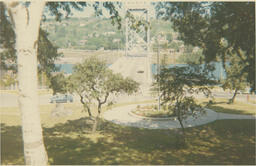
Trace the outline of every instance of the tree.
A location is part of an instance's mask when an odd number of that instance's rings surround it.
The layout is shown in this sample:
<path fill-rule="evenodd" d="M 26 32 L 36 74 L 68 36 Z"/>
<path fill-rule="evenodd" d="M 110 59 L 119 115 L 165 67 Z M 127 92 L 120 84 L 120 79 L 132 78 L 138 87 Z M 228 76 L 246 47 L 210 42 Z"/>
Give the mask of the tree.
<path fill-rule="evenodd" d="M 185 52 L 179 56 L 178 61 L 182 63 L 189 64 L 202 64 L 202 63 L 204 60 L 204 55 L 202 54 L 202 50 L 200 50 L 193 52 L 194 51 L 189 52 Z"/>
<path fill-rule="evenodd" d="M 156 5 L 157 12 L 159 16 L 166 20 L 169 20 L 173 22 L 174 29 L 180 33 L 180 37 L 184 42 L 186 44 L 190 44 L 194 46 L 197 46 L 203 49 L 203 53 L 206 62 L 215 61 L 219 58 L 223 60 L 223 66 L 230 56 L 238 56 L 243 67 L 240 72 L 243 73 L 247 73 L 246 79 L 252 89 L 255 89 L 255 27 L 255 3 L 251 2 L 163 2 Z M 243 51 L 245 56 L 241 55 Z"/>
<path fill-rule="evenodd" d="M 237 56 L 232 56 L 234 57 L 231 57 L 229 65 L 226 66 L 226 69 L 227 77 L 224 81 L 222 87 L 225 89 L 229 89 L 234 90 L 234 94 L 232 98 L 230 99 L 228 103 L 230 104 L 234 103 L 235 99 L 236 96 L 239 90 L 244 90 L 248 84 L 247 80 L 246 80 L 248 73 L 244 73 L 240 71 L 244 68 L 244 65 Z"/>
<path fill-rule="evenodd" d="M 19 92 L 19 106 L 22 117 L 22 130 L 24 149 L 25 163 L 29 165 L 47 165 L 47 155 L 43 141 L 42 130 L 38 108 L 37 79 L 37 62 L 38 40 L 40 23 L 45 5 L 45 1 L 39 0 L 40 1 L 24 2 L 13 2 L 9 1 L 3 2 L 8 11 L 8 17 L 15 34 L 15 52 L 17 57 Z M 56 16 L 56 20 L 60 20 L 63 14 L 59 11 L 61 9 L 67 12 L 66 17 L 71 13 L 71 7 L 82 11 L 82 7 L 86 6 L 86 2 L 48 2 L 46 5 L 51 13 Z M 107 2 L 102 5 L 109 9 L 113 22 L 119 23 L 120 18 L 118 13 L 115 9 L 115 7 L 112 2 Z M 99 9 L 99 4 L 97 1 L 94 6 L 95 10 Z M 4 29 L 5 33 L 8 29 Z"/>
<path fill-rule="evenodd" d="M 9 65 L 5 62 L 8 61 L 9 63 L 10 64 L 14 64 L 16 63 L 15 52 L 15 47 L 14 49 L 15 41 L 15 35 L 11 25 L 9 21 L 7 20 L 6 15 L 6 9 L 3 3 L 1 1 L 0 4 L 0 48 L 3 49 L 0 53 L 0 68 L 1 70 L 12 69 L 14 70 L 15 66 L 11 65 Z"/>
<path fill-rule="evenodd" d="M 107 64 L 93 57 L 91 57 L 82 63 L 75 66 L 73 74 L 69 77 L 68 90 L 76 93 L 80 96 L 80 100 L 83 105 L 85 110 L 87 110 L 90 117 L 92 116 L 90 109 L 90 105 L 94 102 L 98 103 L 97 104 L 97 115 L 93 127 L 92 131 L 95 132 L 97 127 L 98 120 L 101 113 L 101 109 L 103 104 L 107 103 L 109 96 L 113 95 L 117 95 L 123 93 L 131 94 L 137 91 L 139 86 L 138 83 L 129 78 L 125 78 L 120 74 L 114 74 L 111 70 L 107 68 Z"/>
<path fill-rule="evenodd" d="M 28 7 L 28 3 L 10 2 L 5 2 L 11 19 L 11 24 L 13 27 L 15 34 L 15 47 L 17 58 L 19 90 L 19 105 L 22 117 L 22 131 L 24 146 L 24 152 L 26 164 L 37 165 L 47 165 L 47 154 L 43 142 L 42 132 L 42 128 L 40 122 L 40 118 L 38 110 L 37 80 L 37 59 L 38 37 L 41 17 L 45 2 L 41 1 L 32 1 Z"/>
<path fill-rule="evenodd" d="M 1 80 L 0 81 L 0 87 L 7 87 L 16 83 L 17 83 L 16 78 L 18 76 L 14 75 L 11 75 L 5 74 Z"/>
<path fill-rule="evenodd" d="M 59 70 L 59 69 L 60 68 L 56 67 L 55 62 L 58 58 L 62 56 L 62 54 L 58 53 L 57 49 L 59 49 L 55 46 L 54 46 L 48 38 L 48 33 L 40 28 L 39 32 L 38 51 L 38 60 L 39 64 L 38 71 L 39 73 L 43 73 L 43 71 L 50 80 L 51 78 L 52 72 L 55 72 Z"/>
<path fill-rule="evenodd" d="M 50 83 L 50 87 L 53 91 L 53 94 L 59 93 L 63 93 L 67 92 L 67 86 L 66 86 L 68 82 L 67 83 L 67 78 L 65 77 L 63 73 L 58 73 L 56 74 L 52 76 L 51 75 Z"/>
<path fill-rule="evenodd" d="M 166 36 L 166 40 L 167 38 L 168 42 L 172 42 L 173 38 L 171 33 L 167 33 Z"/>
<path fill-rule="evenodd" d="M 160 85 L 160 91 L 161 105 L 165 105 L 169 110 L 174 112 L 181 126 L 183 135 L 182 144 L 186 143 L 186 135 L 184 126 L 183 121 L 187 119 L 189 115 L 190 116 L 198 116 L 200 112 L 204 112 L 202 108 L 199 104 L 197 104 L 193 96 L 195 94 L 202 93 L 208 97 L 212 94 L 210 90 L 209 85 L 214 85 L 215 81 L 211 79 L 211 77 L 208 72 L 210 67 L 206 66 L 204 67 L 196 65 L 189 65 L 191 66 L 181 67 L 165 68 L 161 70 L 161 72 L 155 77 L 158 77 L 157 82 L 153 84 L 153 90 L 157 90 Z"/>
<path fill-rule="evenodd" d="M 11 25 L 11 23 L 6 17 L 6 15 L 7 9 L 5 8 L 3 3 L 0 3 L 0 9 L 1 7 L 0 14 L 0 35 L 1 37 L 0 44 L 3 48 L 3 52 L 0 52 L 1 58 L 1 69 L 4 70 L 10 70 L 14 73 L 16 74 L 17 72 L 17 59 L 15 47 L 15 35 L 14 30 Z M 41 74 L 45 73 L 48 79 L 52 78 L 51 77 L 51 73 L 57 71 L 58 69 L 55 65 L 54 63 L 56 59 L 57 59 L 62 55 L 57 52 L 57 47 L 53 46 L 53 44 L 49 41 L 47 32 L 40 28 L 39 32 L 38 49 L 38 59 L 39 65 L 38 70 L 39 74 Z"/>

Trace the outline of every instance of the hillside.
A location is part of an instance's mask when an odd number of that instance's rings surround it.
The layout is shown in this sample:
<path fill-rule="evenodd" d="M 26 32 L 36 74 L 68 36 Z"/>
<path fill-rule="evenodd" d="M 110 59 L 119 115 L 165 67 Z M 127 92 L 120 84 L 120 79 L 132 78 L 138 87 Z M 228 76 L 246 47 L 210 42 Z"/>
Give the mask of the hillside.
<path fill-rule="evenodd" d="M 120 49 L 124 49 L 125 45 L 125 26 L 118 30 L 117 26 L 113 26 L 110 19 L 105 19 L 92 17 L 90 18 L 74 18 L 66 19 L 61 22 L 57 22 L 54 20 L 48 20 L 42 24 L 42 28 L 48 31 L 50 40 L 57 46 L 60 48 L 78 49 L 95 50 L 103 49 L 107 50 Z M 173 32 L 173 30 L 170 22 L 166 22 L 161 20 L 152 20 L 151 23 L 151 32 L 150 30 L 151 41 L 155 41 L 155 36 L 161 33 L 165 40 L 171 41 L 177 39 L 177 34 Z M 169 48 L 176 47 L 177 49 L 177 46 L 172 44 Z M 121 25 L 125 25 L 124 23 Z"/>

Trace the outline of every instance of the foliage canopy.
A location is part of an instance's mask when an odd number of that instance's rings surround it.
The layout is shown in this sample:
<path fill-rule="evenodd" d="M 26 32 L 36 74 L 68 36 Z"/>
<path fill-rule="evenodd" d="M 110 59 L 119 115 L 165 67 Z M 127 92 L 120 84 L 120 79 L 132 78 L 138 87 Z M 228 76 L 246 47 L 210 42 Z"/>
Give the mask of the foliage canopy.
<path fill-rule="evenodd" d="M 206 62 L 215 61 L 219 58 L 224 62 L 229 61 L 231 56 L 236 56 L 240 58 L 240 62 L 244 64 L 240 72 L 243 73 L 247 73 L 247 80 L 250 84 L 251 88 L 255 89 L 255 27 L 255 3 L 251 2 L 161 2 L 156 5 L 158 16 L 166 20 L 169 20 L 173 22 L 174 29 L 180 33 L 180 37 L 186 44 L 190 44 L 194 46 L 197 46 L 203 49 L 203 53 Z"/>

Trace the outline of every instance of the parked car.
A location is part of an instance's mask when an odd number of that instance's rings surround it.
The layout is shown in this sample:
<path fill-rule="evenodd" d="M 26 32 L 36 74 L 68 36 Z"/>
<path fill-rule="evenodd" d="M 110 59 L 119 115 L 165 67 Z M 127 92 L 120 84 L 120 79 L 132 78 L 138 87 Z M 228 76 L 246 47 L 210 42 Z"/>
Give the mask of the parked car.
<path fill-rule="evenodd" d="M 57 94 L 59 95 L 55 95 L 50 98 L 50 103 L 62 103 L 73 102 L 73 96 L 68 94 Z"/>

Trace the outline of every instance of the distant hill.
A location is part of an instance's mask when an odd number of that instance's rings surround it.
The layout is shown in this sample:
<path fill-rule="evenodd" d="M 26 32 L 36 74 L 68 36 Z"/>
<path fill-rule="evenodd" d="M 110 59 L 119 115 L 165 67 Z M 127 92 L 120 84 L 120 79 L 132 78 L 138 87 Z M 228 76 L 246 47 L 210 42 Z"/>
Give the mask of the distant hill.
<path fill-rule="evenodd" d="M 105 19 L 92 17 L 90 18 L 71 18 L 60 21 L 62 22 L 57 22 L 54 20 L 48 20 L 42 24 L 42 28 L 48 31 L 49 35 L 49 39 L 57 46 L 60 48 L 78 49 L 95 50 L 106 49 L 104 50 L 124 49 L 125 45 L 125 26 L 118 30 L 117 26 L 113 26 L 110 19 Z M 171 23 L 161 20 L 152 20 L 151 23 L 151 32 L 150 30 L 151 41 L 155 42 L 155 36 L 161 32 L 163 39 L 169 41 L 169 48 L 179 47 L 180 44 L 171 44 L 171 40 L 177 40 L 177 33 L 174 33 Z M 125 25 L 124 23 L 121 25 Z"/>

